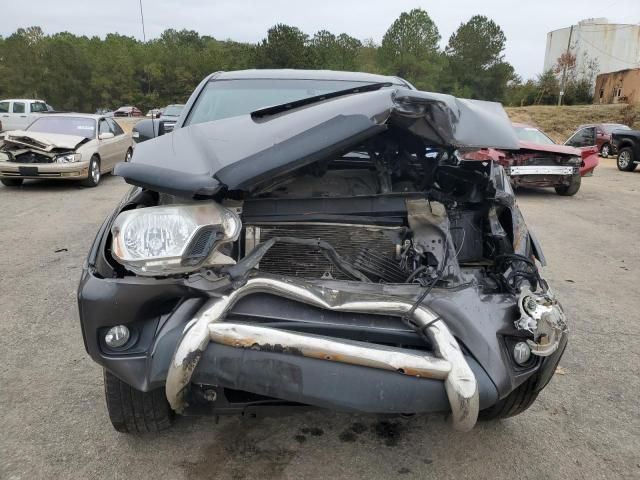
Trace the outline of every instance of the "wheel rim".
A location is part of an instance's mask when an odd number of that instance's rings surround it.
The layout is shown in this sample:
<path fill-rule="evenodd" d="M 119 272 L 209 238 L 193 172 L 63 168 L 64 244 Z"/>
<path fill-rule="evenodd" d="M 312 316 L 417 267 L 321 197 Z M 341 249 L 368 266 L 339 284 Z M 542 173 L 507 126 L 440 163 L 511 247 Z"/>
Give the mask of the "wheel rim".
<path fill-rule="evenodd" d="M 125 162 L 129 162 L 132 156 L 132 155 L 131 151 L 127 151 L 125 158 Z"/>
<path fill-rule="evenodd" d="M 97 161 L 93 161 L 91 169 L 91 173 L 92 179 L 94 183 L 98 183 L 100 178 L 100 174 L 99 165 Z"/>
<path fill-rule="evenodd" d="M 621 168 L 625 168 L 628 167 L 630 160 L 630 156 L 629 152 L 625 151 L 621 152 L 618 158 L 618 163 Z"/>
<path fill-rule="evenodd" d="M 604 157 L 608 157 L 609 155 L 609 149 L 608 145 L 604 145 L 602 149 L 602 154 Z"/>

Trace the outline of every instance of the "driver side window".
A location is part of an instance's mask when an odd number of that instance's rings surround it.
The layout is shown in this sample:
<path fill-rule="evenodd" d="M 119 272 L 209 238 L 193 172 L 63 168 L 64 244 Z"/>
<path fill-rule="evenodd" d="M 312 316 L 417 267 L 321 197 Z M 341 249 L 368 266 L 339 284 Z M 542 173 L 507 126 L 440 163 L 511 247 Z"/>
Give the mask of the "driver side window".
<path fill-rule="evenodd" d="M 111 132 L 116 136 L 124 134 L 124 132 L 120 126 L 113 119 L 109 118 L 105 119 L 105 120 L 109 125 Z"/>
<path fill-rule="evenodd" d="M 566 143 L 566 145 L 577 147 L 584 147 L 591 146 L 596 144 L 596 127 L 588 127 L 580 130 L 573 135 Z"/>

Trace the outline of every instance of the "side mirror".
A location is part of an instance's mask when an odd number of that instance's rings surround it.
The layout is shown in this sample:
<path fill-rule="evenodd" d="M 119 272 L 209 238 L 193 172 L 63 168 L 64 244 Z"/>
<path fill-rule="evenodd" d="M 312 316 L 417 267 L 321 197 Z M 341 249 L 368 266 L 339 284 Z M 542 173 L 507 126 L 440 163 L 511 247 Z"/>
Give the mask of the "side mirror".
<path fill-rule="evenodd" d="M 132 130 L 132 137 L 135 142 L 138 143 L 155 138 L 158 134 L 158 122 L 154 120 L 150 119 L 146 119 L 140 121 L 136 123 Z"/>
<path fill-rule="evenodd" d="M 100 133 L 98 137 L 100 141 L 101 140 L 105 140 L 109 139 L 114 138 L 115 135 L 113 133 L 109 132 L 104 132 L 106 133 Z"/>

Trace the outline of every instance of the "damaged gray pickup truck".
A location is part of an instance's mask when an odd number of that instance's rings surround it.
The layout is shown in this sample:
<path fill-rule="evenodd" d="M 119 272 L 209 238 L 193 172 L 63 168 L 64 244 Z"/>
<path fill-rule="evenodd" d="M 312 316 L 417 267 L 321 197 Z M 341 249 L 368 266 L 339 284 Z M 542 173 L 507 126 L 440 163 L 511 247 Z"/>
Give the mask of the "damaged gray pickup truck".
<path fill-rule="evenodd" d="M 567 343 L 567 322 L 561 307 L 538 270 L 545 258 L 524 220 L 502 167 L 489 161 L 464 160 L 462 153 L 483 147 L 518 150 L 518 141 L 501 105 L 418 91 L 401 79 L 367 74 L 322 71 L 258 70 L 212 74 L 196 88 L 173 132 L 138 145 L 131 162 L 119 164 L 115 173 L 134 186 L 100 229 L 86 261 L 78 293 L 81 324 L 86 350 L 104 369 L 106 404 L 113 427 L 122 432 L 155 431 L 169 426 L 175 414 L 228 414 L 313 406 L 348 412 L 395 414 L 438 412 L 449 414 L 454 428 L 467 432 L 479 418 L 504 418 L 526 411 L 551 378 Z"/>

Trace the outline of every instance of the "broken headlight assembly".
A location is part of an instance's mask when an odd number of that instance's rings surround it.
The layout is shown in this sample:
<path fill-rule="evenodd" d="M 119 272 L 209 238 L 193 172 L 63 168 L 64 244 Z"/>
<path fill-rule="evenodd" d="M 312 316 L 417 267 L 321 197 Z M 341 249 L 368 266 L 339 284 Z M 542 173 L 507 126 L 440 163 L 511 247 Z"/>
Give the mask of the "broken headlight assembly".
<path fill-rule="evenodd" d="M 157 206 L 125 211 L 119 214 L 112 227 L 112 253 L 115 259 L 127 269 L 141 276 L 156 276 L 176 274 L 193 271 L 205 264 L 207 259 L 214 255 L 220 245 L 235 241 L 241 231 L 241 221 L 235 213 L 217 204 L 208 202 L 200 204 Z"/>
<path fill-rule="evenodd" d="M 70 154 L 61 155 L 56 157 L 56 159 L 55 159 L 57 163 L 72 163 L 81 161 L 82 155 L 79 153 L 68 153 Z"/>

